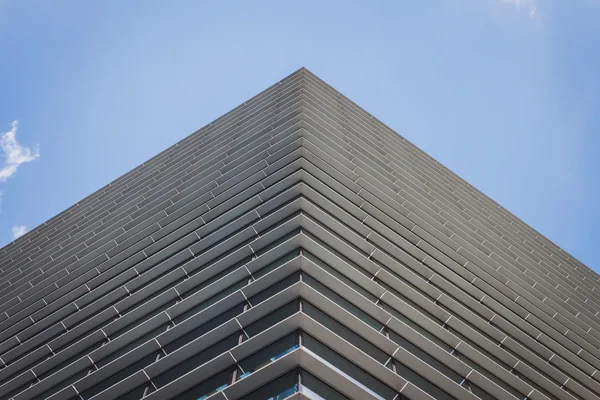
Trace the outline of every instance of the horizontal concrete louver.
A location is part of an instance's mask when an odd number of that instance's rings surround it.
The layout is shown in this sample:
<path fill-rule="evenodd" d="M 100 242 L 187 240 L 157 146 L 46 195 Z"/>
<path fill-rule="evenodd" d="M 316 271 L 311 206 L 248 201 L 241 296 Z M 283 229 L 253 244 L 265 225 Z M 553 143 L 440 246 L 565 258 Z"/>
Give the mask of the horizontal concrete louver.
<path fill-rule="evenodd" d="M 299 70 L 0 250 L 0 398 L 5 399 L 308 399 L 312 398 L 341 399 L 594 399 L 600 397 L 600 325 L 596 274 L 305 69 Z"/>

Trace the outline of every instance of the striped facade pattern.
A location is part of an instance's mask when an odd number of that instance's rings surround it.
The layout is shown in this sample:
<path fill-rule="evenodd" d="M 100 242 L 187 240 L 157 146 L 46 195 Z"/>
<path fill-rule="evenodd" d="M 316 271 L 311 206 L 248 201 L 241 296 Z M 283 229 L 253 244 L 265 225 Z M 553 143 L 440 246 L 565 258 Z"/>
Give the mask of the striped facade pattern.
<path fill-rule="evenodd" d="M 600 333 L 598 275 L 303 68 L 0 250 L 0 399 L 8 399 L 376 399 L 597 399 L 600 395 Z"/>

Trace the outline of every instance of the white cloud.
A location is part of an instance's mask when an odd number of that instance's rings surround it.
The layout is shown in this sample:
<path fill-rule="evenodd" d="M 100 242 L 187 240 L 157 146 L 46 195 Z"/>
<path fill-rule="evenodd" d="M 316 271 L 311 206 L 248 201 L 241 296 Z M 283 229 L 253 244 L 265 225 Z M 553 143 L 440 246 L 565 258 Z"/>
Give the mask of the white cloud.
<path fill-rule="evenodd" d="M 503 2 L 509 4 L 513 4 L 516 8 L 520 9 L 523 8 L 529 11 L 529 16 L 530 18 L 534 18 L 537 12 L 537 9 L 535 0 L 503 0 Z"/>
<path fill-rule="evenodd" d="M 27 231 L 27 227 L 25 225 L 22 225 L 18 226 L 13 226 L 12 228 L 13 240 L 19 238 L 19 237 L 24 235 Z"/>
<path fill-rule="evenodd" d="M 5 182 L 15 174 L 19 166 L 24 163 L 33 161 L 39 158 L 39 152 L 36 148 L 34 151 L 26 147 L 20 145 L 15 138 L 17 131 L 18 123 L 17 121 L 13 121 L 11 130 L 2 134 L 0 138 L 0 148 L 3 152 L 4 164 L 0 170 L 0 182 Z"/>

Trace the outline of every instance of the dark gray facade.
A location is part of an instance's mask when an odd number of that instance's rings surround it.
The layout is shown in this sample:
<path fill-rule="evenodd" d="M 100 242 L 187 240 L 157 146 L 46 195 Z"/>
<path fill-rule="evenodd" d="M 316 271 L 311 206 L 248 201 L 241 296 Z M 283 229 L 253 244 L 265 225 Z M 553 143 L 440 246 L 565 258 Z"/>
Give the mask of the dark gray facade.
<path fill-rule="evenodd" d="M 598 275 L 306 70 L 301 69 L 0 250 L 0 398 L 5 399 L 298 399 L 596 399 L 600 394 L 600 333 Z"/>

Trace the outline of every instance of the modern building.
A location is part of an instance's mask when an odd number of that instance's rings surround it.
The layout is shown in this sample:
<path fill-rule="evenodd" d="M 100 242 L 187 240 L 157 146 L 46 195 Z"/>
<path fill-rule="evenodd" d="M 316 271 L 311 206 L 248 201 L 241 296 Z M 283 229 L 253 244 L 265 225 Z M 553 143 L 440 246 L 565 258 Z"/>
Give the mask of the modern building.
<path fill-rule="evenodd" d="M 305 69 L 299 70 L 0 250 L 0 398 L 5 399 L 303 399 L 597 399 L 600 395 L 600 289 L 598 275 Z"/>

